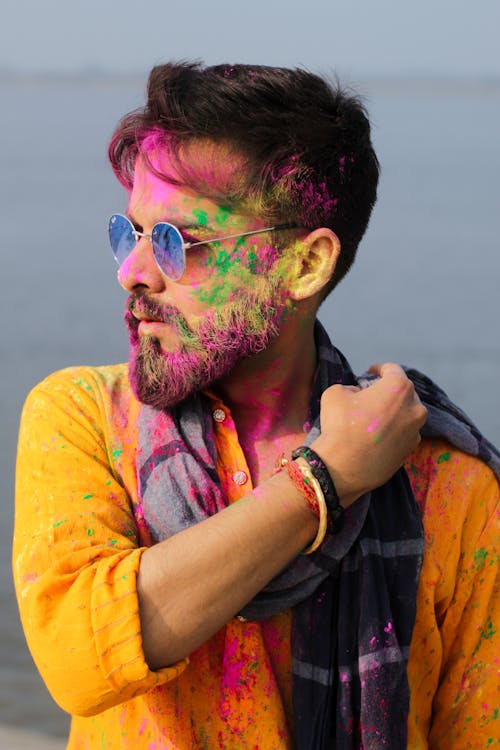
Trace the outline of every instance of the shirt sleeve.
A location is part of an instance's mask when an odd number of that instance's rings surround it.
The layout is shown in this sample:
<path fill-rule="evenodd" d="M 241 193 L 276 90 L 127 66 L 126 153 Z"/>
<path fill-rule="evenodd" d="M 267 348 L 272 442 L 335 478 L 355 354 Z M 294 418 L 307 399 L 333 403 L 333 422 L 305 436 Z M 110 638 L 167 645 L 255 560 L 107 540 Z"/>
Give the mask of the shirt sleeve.
<path fill-rule="evenodd" d="M 420 728 L 427 741 L 415 742 L 414 747 L 427 747 L 431 750 L 453 750 L 498 747 L 500 742 L 500 586 L 499 560 L 500 495 L 498 482 L 490 469 L 477 459 L 458 453 L 445 445 L 433 451 L 427 464 L 431 478 L 424 513 L 426 547 L 417 608 L 416 641 L 412 645 L 414 661 L 420 674 L 419 699 L 413 702 L 414 713 L 419 711 L 418 703 L 429 705 L 429 714 L 422 710 L 421 718 L 428 729 Z M 426 609 L 432 612 L 432 617 L 425 614 Z"/>
<path fill-rule="evenodd" d="M 143 548 L 139 548 L 131 501 L 113 470 L 105 429 L 104 408 L 96 381 L 72 369 L 51 376 L 33 390 L 26 401 L 21 419 L 16 476 L 16 506 L 13 557 L 14 578 L 22 622 L 32 656 L 52 696 L 63 709 L 73 714 L 89 716 L 141 694 L 176 677 L 185 667 L 187 660 L 155 672 L 148 668 L 143 655 L 137 589 L 137 575 Z"/>

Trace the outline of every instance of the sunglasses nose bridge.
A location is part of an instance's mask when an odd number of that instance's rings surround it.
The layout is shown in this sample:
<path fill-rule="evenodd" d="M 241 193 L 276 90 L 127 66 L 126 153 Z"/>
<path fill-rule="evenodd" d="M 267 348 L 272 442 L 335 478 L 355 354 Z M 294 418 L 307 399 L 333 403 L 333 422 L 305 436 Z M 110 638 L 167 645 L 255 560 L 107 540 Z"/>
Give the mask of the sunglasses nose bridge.
<path fill-rule="evenodd" d="M 131 259 L 133 263 L 141 266 L 149 262 L 145 259 L 149 259 L 156 263 L 156 254 L 152 237 L 150 234 L 135 232 L 135 244 L 130 253 L 130 256 L 135 256 Z"/>
<path fill-rule="evenodd" d="M 139 233 L 138 237 L 133 236 L 136 241 L 128 254 L 118 268 L 118 280 L 120 284 L 127 292 L 131 292 L 139 286 L 143 286 L 153 292 L 162 292 L 164 285 L 164 277 L 159 268 L 154 254 L 150 235 Z"/>
<path fill-rule="evenodd" d="M 134 229 L 131 233 L 135 236 L 136 246 L 140 241 L 141 239 L 145 239 L 149 240 L 149 242 L 152 246 L 152 235 L 144 233 L 142 233 Z"/>

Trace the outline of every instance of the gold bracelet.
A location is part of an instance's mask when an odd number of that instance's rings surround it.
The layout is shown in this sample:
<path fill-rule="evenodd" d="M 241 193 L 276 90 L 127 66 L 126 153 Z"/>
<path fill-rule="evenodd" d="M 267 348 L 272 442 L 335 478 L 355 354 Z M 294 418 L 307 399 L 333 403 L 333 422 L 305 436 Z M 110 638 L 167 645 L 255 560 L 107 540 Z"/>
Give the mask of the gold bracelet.
<path fill-rule="evenodd" d="M 307 481 L 314 489 L 318 503 L 319 509 L 319 525 L 317 534 L 314 540 L 309 547 L 303 550 L 302 554 L 310 554 L 316 550 L 322 543 L 326 534 L 328 521 L 328 512 L 323 492 L 319 483 L 313 474 L 308 463 L 305 459 L 299 458 L 294 461 L 299 467 L 304 477 Z"/>

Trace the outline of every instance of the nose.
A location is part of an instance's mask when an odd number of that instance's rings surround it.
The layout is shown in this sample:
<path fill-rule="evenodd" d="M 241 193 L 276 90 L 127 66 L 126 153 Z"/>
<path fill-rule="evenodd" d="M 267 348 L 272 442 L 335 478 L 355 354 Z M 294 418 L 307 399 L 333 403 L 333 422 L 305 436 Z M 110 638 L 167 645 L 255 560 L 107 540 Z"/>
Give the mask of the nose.
<path fill-rule="evenodd" d="M 164 286 L 165 278 L 161 272 L 154 258 L 151 242 L 148 238 L 142 237 L 138 241 L 133 249 L 120 266 L 118 272 L 118 280 L 123 289 L 130 293 L 142 287 L 153 292 L 160 292 L 164 290 Z"/>

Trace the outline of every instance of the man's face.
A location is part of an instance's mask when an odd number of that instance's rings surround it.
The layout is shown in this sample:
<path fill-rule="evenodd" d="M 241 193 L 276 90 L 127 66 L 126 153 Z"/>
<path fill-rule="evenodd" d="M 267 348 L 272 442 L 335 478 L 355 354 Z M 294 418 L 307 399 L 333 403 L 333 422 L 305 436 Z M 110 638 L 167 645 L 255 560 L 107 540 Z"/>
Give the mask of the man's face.
<path fill-rule="evenodd" d="M 283 263 L 270 243 L 270 234 L 266 233 L 197 246 L 186 250 L 186 271 L 179 281 L 171 281 L 162 274 L 155 261 L 149 239 L 142 237 L 119 269 L 119 281 L 130 294 L 127 305 L 126 321 L 130 332 L 130 375 L 132 387 L 139 400 L 158 408 L 167 408 L 224 378 L 243 360 L 266 349 L 278 334 L 287 306 L 286 284 L 283 278 Z M 134 183 L 127 212 L 138 231 L 150 235 L 155 222 L 166 221 L 178 227 L 189 242 L 240 233 L 263 227 L 265 223 L 223 207 L 185 187 L 166 182 L 153 174 L 140 156 L 136 164 Z M 165 155 L 152 157 L 154 166 L 175 175 L 174 167 Z M 215 179 L 228 179 L 227 168 L 223 163 L 217 165 Z M 197 159 L 204 150 L 197 149 Z"/>

